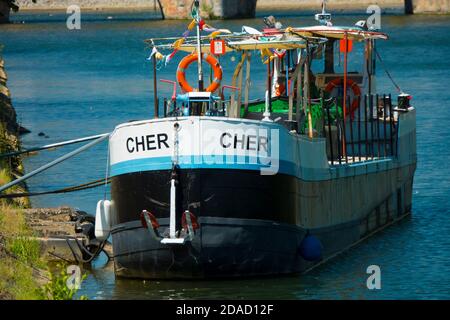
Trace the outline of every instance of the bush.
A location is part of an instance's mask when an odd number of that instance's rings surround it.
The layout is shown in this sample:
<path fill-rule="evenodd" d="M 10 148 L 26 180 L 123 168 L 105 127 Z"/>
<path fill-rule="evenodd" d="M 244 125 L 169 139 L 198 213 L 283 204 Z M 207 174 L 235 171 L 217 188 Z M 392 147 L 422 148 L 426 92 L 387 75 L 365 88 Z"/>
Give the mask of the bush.
<path fill-rule="evenodd" d="M 60 271 L 54 274 L 51 272 L 49 272 L 50 276 L 50 281 L 42 287 L 41 291 L 44 299 L 53 300 L 73 300 L 75 295 L 79 289 L 75 288 L 69 288 L 68 281 L 71 277 L 66 271 L 68 266 L 64 264 L 58 264 L 57 267 Z M 86 279 L 87 275 L 83 274 L 80 280 L 80 285 Z M 87 300 L 87 296 L 81 296 L 78 300 Z"/>

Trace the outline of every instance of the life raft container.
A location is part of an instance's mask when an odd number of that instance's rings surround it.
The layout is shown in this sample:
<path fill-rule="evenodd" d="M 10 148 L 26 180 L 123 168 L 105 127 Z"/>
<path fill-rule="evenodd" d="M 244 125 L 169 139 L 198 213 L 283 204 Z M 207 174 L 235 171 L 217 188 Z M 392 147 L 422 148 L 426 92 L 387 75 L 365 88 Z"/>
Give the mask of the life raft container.
<path fill-rule="evenodd" d="M 347 79 L 347 88 L 351 88 L 353 92 L 354 96 L 351 104 L 349 109 L 348 105 L 346 109 L 346 114 L 350 114 L 353 119 L 354 113 L 358 108 L 361 95 L 361 90 L 357 83 L 351 79 Z M 334 88 L 341 86 L 343 86 L 344 80 L 341 78 L 336 78 L 328 83 L 325 89 L 326 92 L 331 93 Z"/>
<path fill-rule="evenodd" d="M 187 56 L 182 59 L 178 66 L 177 73 L 177 80 L 181 88 L 186 92 L 190 92 L 197 91 L 197 89 L 192 88 L 189 84 L 186 79 L 185 71 L 191 63 L 198 60 L 198 56 L 196 52 Z M 213 68 L 214 78 L 212 82 L 206 89 L 207 92 L 212 92 L 216 91 L 219 87 L 221 82 L 223 73 L 220 65 L 216 59 L 211 55 L 204 53 L 202 55 L 202 59 L 206 61 Z"/>

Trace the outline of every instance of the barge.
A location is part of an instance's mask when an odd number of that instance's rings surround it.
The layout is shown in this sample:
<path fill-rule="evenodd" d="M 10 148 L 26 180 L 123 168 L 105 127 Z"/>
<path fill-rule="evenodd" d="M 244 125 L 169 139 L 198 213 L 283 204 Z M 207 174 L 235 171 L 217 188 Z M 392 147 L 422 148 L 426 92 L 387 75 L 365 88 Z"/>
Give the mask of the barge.
<path fill-rule="evenodd" d="M 112 236 L 115 272 L 118 277 L 157 279 L 177 279 L 260 276 L 302 272 L 335 255 L 391 223 L 411 213 L 413 179 L 416 166 L 416 110 L 410 104 L 410 96 L 400 91 L 395 101 L 390 94 L 377 93 L 376 79 L 377 41 L 387 41 L 389 36 L 360 22 L 350 27 L 333 26 L 330 15 L 323 10 L 318 16 L 319 26 L 282 28 L 269 25 L 261 31 L 248 27 L 239 32 L 213 28 L 205 23 L 194 5 L 193 19 L 182 38 L 150 39 L 146 41 L 153 50 L 150 59 L 154 64 L 155 111 L 152 119 L 119 124 L 109 138 L 109 173 L 111 180 L 111 200 L 100 200 L 97 207 L 96 234 L 100 240 Z M 188 54 L 180 61 L 175 80 L 157 80 L 157 69 L 184 52 Z M 227 86 L 220 61 L 227 55 L 238 56 L 236 67 Z M 258 62 L 267 71 L 265 79 L 251 79 L 250 71 Z M 186 74 L 192 62 L 198 62 L 195 85 L 189 84 Z M 157 86 L 173 86 L 172 97 L 160 98 Z M 206 88 L 207 69 L 210 65 L 210 84 Z"/>

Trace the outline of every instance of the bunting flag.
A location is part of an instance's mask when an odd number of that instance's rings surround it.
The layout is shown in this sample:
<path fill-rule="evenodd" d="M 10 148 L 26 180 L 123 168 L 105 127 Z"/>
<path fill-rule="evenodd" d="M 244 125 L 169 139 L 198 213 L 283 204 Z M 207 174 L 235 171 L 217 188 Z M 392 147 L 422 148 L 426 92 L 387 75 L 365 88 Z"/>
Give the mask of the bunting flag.
<path fill-rule="evenodd" d="M 153 47 L 152 51 L 151 51 L 150 55 L 147 59 L 147 60 L 151 60 L 156 53 L 158 53 L 158 49 L 157 51 L 156 47 Z"/>
<path fill-rule="evenodd" d="M 191 32 L 195 27 L 198 23 L 200 30 L 210 33 L 209 37 L 212 39 L 216 38 L 219 34 L 231 34 L 232 32 L 227 29 L 217 29 L 205 23 L 204 19 L 200 19 L 197 12 L 193 12 L 193 20 L 189 24 L 186 29 L 183 33 L 181 38 L 177 40 L 173 43 L 173 50 L 171 54 L 167 55 L 163 55 L 154 47 L 148 59 L 146 60 L 151 60 L 154 54 L 158 61 L 163 61 L 165 66 L 170 62 L 189 36 Z"/>
<path fill-rule="evenodd" d="M 273 52 L 269 49 L 265 48 L 266 49 L 261 49 L 261 55 L 262 63 L 265 64 L 266 64 L 272 61 L 276 58 L 276 55 L 272 53 Z"/>

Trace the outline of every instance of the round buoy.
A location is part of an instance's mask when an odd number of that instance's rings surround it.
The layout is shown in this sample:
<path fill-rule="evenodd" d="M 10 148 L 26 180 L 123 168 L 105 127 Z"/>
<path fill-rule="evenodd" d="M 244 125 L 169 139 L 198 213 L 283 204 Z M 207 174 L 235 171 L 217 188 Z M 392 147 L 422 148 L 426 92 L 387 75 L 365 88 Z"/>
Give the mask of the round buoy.
<path fill-rule="evenodd" d="M 322 257 L 322 251 L 323 247 L 319 239 L 313 235 L 309 234 L 307 234 L 302 241 L 300 245 L 299 252 L 300 254 L 305 260 L 310 261 L 317 261 L 321 259 Z"/>
<path fill-rule="evenodd" d="M 195 52 L 183 58 L 179 64 L 176 75 L 178 83 L 184 92 L 189 92 L 198 91 L 198 89 L 195 89 L 190 86 L 186 79 L 185 72 L 189 65 L 195 61 L 198 61 L 198 56 Z M 201 58 L 211 65 L 214 74 L 214 78 L 211 84 L 206 89 L 207 92 L 215 92 L 220 86 L 223 74 L 222 69 L 218 61 L 211 55 L 204 53 Z"/>

